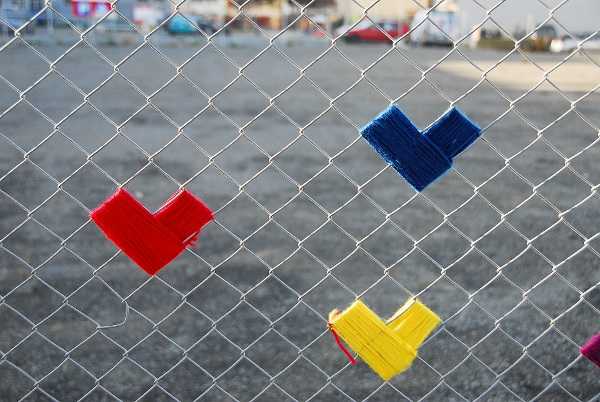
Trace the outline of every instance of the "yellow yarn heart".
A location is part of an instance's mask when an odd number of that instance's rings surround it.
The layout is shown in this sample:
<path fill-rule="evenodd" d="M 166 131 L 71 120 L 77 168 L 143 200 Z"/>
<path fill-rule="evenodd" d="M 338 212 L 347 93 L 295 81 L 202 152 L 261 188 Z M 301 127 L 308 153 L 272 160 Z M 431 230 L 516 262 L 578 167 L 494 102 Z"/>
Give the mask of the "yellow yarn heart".
<path fill-rule="evenodd" d="M 336 333 L 384 380 L 388 380 L 405 370 L 410 366 L 417 355 L 417 350 L 430 333 L 438 326 L 441 320 L 432 310 L 416 299 L 409 299 L 386 323 L 359 299 L 341 313 L 336 309 L 329 314 L 329 326 Z"/>

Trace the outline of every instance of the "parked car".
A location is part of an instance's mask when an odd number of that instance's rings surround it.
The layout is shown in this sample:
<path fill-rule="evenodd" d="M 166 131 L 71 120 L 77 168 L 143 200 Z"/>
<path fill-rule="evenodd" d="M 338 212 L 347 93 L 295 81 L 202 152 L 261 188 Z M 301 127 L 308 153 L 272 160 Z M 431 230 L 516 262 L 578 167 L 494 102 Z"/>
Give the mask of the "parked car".
<path fill-rule="evenodd" d="M 395 39 L 405 34 L 408 30 L 408 25 L 390 21 L 382 21 L 375 24 L 368 20 L 364 20 L 351 29 L 350 26 L 342 26 L 335 31 L 337 35 L 343 35 L 344 40 L 351 42 L 357 42 L 361 41 L 370 42 L 389 42 L 390 38 Z"/>
<path fill-rule="evenodd" d="M 455 12 L 449 11 L 439 11 L 435 10 L 430 12 L 428 17 L 426 10 L 420 10 L 415 16 L 411 24 L 411 28 L 410 43 L 417 45 L 431 45 L 452 46 L 453 42 L 452 38 L 458 38 L 460 31 L 458 18 Z"/>
<path fill-rule="evenodd" d="M 579 35 L 574 38 L 568 35 L 553 39 L 550 45 L 550 51 L 555 53 L 566 52 L 572 51 L 577 48 L 578 43 L 587 38 L 591 34 L 582 34 L 584 35 Z M 582 44 L 582 48 L 588 50 L 600 50 L 600 33 L 596 33 L 595 35 L 586 41 Z"/>
<path fill-rule="evenodd" d="M 196 27 L 200 28 L 205 34 L 213 34 L 219 29 L 214 23 L 201 16 L 194 16 L 186 15 L 185 17 L 179 14 L 177 14 L 171 18 L 165 26 L 168 33 L 173 34 L 199 34 L 201 33 Z"/>

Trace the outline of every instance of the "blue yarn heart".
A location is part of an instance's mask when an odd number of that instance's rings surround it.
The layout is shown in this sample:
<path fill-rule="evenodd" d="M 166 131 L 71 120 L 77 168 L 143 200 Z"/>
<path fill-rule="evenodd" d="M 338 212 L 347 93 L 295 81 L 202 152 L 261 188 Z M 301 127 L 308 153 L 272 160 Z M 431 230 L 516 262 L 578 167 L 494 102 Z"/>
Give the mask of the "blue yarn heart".
<path fill-rule="evenodd" d="M 452 165 L 452 159 L 475 141 L 481 133 L 481 129 L 459 110 L 455 108 L 451 109 L 426 130 L 421 132 L 417 128 L 401 110 L 395 106 L 390 106 L 361 130 L 361 134 L 382 157 L 387 162 L 417 190 L 421 191 L 447 171 Z"/>

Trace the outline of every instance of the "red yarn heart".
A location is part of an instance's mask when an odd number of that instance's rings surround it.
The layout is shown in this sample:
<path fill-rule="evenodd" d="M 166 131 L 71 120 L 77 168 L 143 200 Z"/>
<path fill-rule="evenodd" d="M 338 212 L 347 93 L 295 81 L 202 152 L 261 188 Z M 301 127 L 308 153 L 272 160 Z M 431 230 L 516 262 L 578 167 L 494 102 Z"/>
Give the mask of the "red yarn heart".
<path fill-rule="evenodd" d="M 193 244 L 203 226 L 213 219 L 213 213 L 202 201 L 186 190 L 181 191 L 173 196 L 157 211 L 153 214 L 124 189 L 120 188 L 97 208 L 90 213 L 91 218 L 106 236 L 110 240 L 141 268 L 149 274 L 153 275 L 179 255 L 187 246 Z"/>

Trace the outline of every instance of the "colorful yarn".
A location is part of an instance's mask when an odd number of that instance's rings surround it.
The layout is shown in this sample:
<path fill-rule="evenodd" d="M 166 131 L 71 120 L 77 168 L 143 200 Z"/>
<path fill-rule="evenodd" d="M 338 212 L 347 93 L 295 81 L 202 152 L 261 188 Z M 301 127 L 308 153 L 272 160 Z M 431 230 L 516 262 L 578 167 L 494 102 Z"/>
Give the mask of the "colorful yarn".
<path fill-rule="evenodd" d="M 212 212 L 202 201 L 186 190 L 181 191 L 173 196 L 154 214 L 150 212 L 138 201 L 125 190 L 120 188 L 97 208 L 90 213 L 91 218 L 106 236 L 110 240 L 141 268 L 149 274 L 153 275 L 175 258 L 189 245 L 195 241 L 201 228 L 213 218 Z"/>
<path fill-rule="evenodd" d="M 597 333 L 590 338 L 580 349 L 581 354 L 600 367 L 600 333 Z"/>
<path fill-rule="evenodd" d="M 439 317 L 421 302 L 415 299 L 410 299 L 386 323 L 360 300 L 355 302 L 341 313 L 337 310 L 333 310 L 329 316 L 329 327 L 376 372 L 380 377 L 386 381 L 410 367 L 417 354 L 417 350 L 430 333 L 438 326 L 441 321 Z"/>
<path fill-rule="evenodd" d="M 434 144 L 450 159 L 452 159 L 471 145 L 481 134 L 481 129 L 474 123 L 461 111 L 457 108 L 452 108 L 447 112 L 422 133 L 422 134 Z"/>
<path fill-rule="evenodd" d="M 441 320 L 436 314 L 420 301 L 416 299 L 409 299 L 392 317 L 387 320 L 387 326 L 400 336 L 413 348 L 417 350 L 433 330 L 440 324 Z"/>
<path fill-rule="evenodd" d="M 475 141 L 479 137 L 481 131 L 479 127 L 468 119 L 462 112 L 455 108 L 451 109 L 426 130 L 421 133 L 403 112 L 395 106 L 390 106 L 360 131 L 362 135 L 381 156 L 387 162 L 417 190 L 421 191 L 447 171 L 452 166 L 452 159 Z"/>

